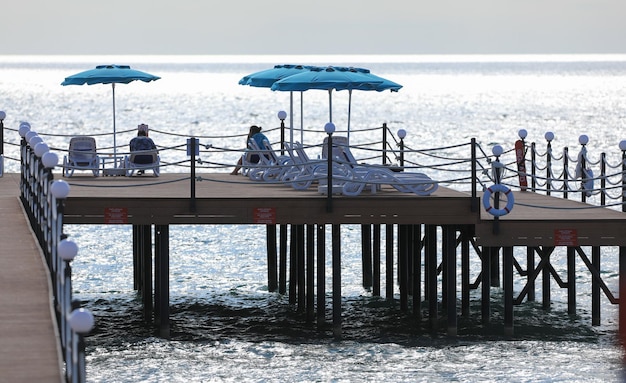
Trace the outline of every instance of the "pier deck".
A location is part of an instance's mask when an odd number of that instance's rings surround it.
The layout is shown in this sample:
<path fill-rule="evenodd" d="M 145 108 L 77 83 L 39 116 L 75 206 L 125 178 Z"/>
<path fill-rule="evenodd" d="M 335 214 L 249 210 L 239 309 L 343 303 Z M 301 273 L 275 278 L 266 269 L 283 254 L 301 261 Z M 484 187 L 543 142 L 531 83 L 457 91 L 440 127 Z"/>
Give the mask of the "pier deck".
<path fill-rule="evenodd" d="M 0 180 L 0 202 L 2 242 L 0 249 L 0 322 L 0 382 L 62 382 L 61 367 L 62 363 L 56 326 L 51 307 L 52 301 L 48 273 L 37 242 L 31 231 L 19 200 L 19 174 L 5 174 Z"/>
<path fill-rule="evenodd" d="M 511 213 L 496 220 L 481 207 L 479 197 L 473 199 L 470 193 L 442 187 L 429 197 L 420 197 L 385 186 L 374 194 L 366 192 L 354 197 L 334 195 L 329 212 L 329 199 L 314 187 L 304 191 L 297 191 L 284 185 L 257 182 L 223 173 L 201 175 L 202 181 L 192 182 L 188 175 L 174 173 L 153 177 L 149 175 L 133 177 L 94 177 L 80 174 L 65 179 L 72 187 L 64 206 L 64 224 L 123 224 L 144 225 L 207 224 L 419 224 L 472 227 L 476 243 L 481 246 L 626 246 L 626 213 L 606 208 L 596 208 L 579 202 L 527 192 L 514 191 L 516 203 Z M 0 316 L 0 367 L 5 375 L 13 373 L 18 379 L 54 381 L 61 376 L 59 344 L 51 309 L 50 287 L 41 254 L 22 211 L 19 200 L 19 174 L 6 174 L 0 180 L 0 208 L 2 212 L 2 229 L 6 239 L 0 251 L 0 285 L 3 289 L 0 300 L 7 309 Z M 167 279 L 168 268 L 159 264 L 160 284 Z M 456 321 L 449 320 L 450 334 L 456 333 Z M 162 307 L 160 320 L 162 328 L 168 312 Z M 150 317 L 151 303 L 145 302 L 146 318 Z M 167 297 L 159 296 L 160 305 L 168 305 Z M 512 314 L 512 305 L 509 301 L 507 310 Z M 150 294 L 150 284 L 143 288 Z M 446 242 L 455 239 L 447 235 Z M 449 311 L 454 312 L 457 308 L 450 306 Z"/>
<path fill-rule="evenodd" d="M 108 177 L 76 176 L 66 179 L 72 187 L 66 206 L 64 223 L 103 224 L 107 222 L 109 212 L 119 208 L 128 224 L 243 224 L 266 223 L 289 224 L 321 223 L 332 224 L 404 224 L 475 225 L 477 244 L 487 246 L 552 246 L 564 243 L 561 234 L 574 233 L 576 245 L 626 246 L 626 213 L 607 208 L 594 207 L 580 202 L 528 192 L 514 191 L 516 203 L 512 212 L 500 218 L 494 234 L 494 217 L 484 211 L 478 198 L 472 201 L 470 193 L 442 187 L 429 197 L 419 197 L 409 193 L 401 193 L 386 185 L 374 195 L 366 191 L 357 197 L 332 196 L 332 212 L 327 211 L 327 196 L 319 193 L 314 186 L 305 191 L 297 191 L 284 185 L 255 182 L 245 177 L 221 173 L 201 175 L 204 181 L 196 182 L 195 206 L 190 204 L 190 181 L 186 174 L 163 174 L 157 178 L 147 175 L 139 177 Z M 472 212 L 472 202 L 478 210 Z"/>

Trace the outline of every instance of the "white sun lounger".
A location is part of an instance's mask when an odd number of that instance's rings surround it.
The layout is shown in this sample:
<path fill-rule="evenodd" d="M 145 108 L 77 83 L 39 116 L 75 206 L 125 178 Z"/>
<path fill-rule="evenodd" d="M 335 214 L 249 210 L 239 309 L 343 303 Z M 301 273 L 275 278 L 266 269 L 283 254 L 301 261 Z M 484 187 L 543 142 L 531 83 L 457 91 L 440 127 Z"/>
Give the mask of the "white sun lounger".
<path fill-rule="evenodd" d="M 94 137 L 86 136 L 75 136 L 70 139 L 68 154 L 64 156 L 63 163 L 63 174 L 65 177 L 69 177 L 73 176 L 75 170 L 83 170 L 92 171 L 94 176 L 98 176 L 100 160 L 96 150 L 96 142 Z"/>

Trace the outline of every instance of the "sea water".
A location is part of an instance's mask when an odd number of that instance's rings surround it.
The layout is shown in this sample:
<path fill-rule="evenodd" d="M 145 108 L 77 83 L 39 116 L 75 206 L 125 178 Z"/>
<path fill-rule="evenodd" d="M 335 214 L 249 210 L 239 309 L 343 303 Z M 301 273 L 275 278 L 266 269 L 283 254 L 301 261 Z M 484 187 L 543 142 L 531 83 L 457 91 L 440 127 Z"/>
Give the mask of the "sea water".
<path fill-rule="evenodd" d="M 96 327 L 86 339 L 88 382 L 349 382 L 353 381 L 424 382 L 463 381 L 559 382 L 620 381 L 622 352 L 616 341 L 617 308 L 602 297 L 601 326 L 591 326 L 591 275 L 577 259 L 577 314 L 567 315 L 567 294 L 553 283 L 551 309 L 543 310 L 540 299 L 515 307 L 515 335 L 504 337 L 502 289 L 492 287 L 492 316 L 488 326 L 481 323 L 479 290 L 472 293 L 470 318 L 459 317 L 459 336 L 447 338 L 444 325 L 437 331 L 400 309 L 397 301 L 374 296 L 361 285 L 360 227 L 352 225 L 342 227 L 343 338 L 333 339 L 331 326 L 317 327 L 290 305 L 286 296 L 268 292 L 264 226 L 171 226 L 171 339 L 161 339 L 143 322 L 140 303 L 132 282 L 132 229 L 126 226 L 66 225 L 65 232 L 80 246 L 79 254 L 73 263 L 73 294 L 96 316 Z M 589 135 L 588 153 L 592 159 L 605 152 L 614 160 L 622 157 L 617 144 L 625 138 L 626 56 L 590 56 L 219 56 L 140 56 L 134 57 L 0 56 L 0 108 L 6 112 L 5 126 L 16 130 L 21 121 L 28 121 L 36 132 L 56 134 L 45 139 L 53 147 L 66 148 L 69 135 L 108 133 L 113 125 L 111 86 L 60 86 L 65 77 L 99 64 L 122 63 L 163 77 L 155 82 L 115 86 L 116 130 L 129 132 L 140 123 L 181 136 L 152 135 L 160 146 L 175 146 L 190 135 L 200 136 L 203 143 L 226 147 L 241 147 L 242 136 L 223 140 L 226 135 L 244 135 L 251 123 L 270 128 L 280 125 L 276 115 L 279 110 L 294 111 L 287 123 L 305 131 L 320 129 L 331 119 L 328 93 L 320 90 L 293 94 L 237 85 L 242 76 L 283 63 L 364 67 L 404 86 L 399 92 L 353 92 L 350 99 L 346 91 L 332 93 L 332 120 L 340 130 L 346 130 L 350 106 L 350 125 L 355 132 L 387 123 L 392 130 L 405 129 L 410 147 L 425 148 L 465 142 L 474 137 L 487 150 L 496 143 L 510 149 L 520 129 L 528 130 L 528 140 L 545 146 L 544 133 L 554 132 L 553 147 L 579 148 L 578 136 Z M 617 295 L 617 250 L 608 247 L 603 255 L 602 275 L 612 293 Z M 18 171 L 17 133 L 5 132 L 5 172 Z M 556 271 L 565 279 L 566 259 L 558 250 L 551 259 Z M 119 133 L 117 145 L 125 145 L 134 133 Z M 326 264 L 328 292 L 332 291 L 330 261 Z M 112 145 L 110 135 L 98 138 L 100 146 Z M 313 140 L 294 128 L 295 140 Z M 232 153 L 219 160 L 235 164 L 237 157 Z M 516 278 L 515 291 L 520 292 L 524 279 Z M 471 276 L 476 277 L 480 266 L 473 263 Z M 524 249 L 516 258 L 524 266 Z M 328 298 L 326 322 L 331 322 Z"/>

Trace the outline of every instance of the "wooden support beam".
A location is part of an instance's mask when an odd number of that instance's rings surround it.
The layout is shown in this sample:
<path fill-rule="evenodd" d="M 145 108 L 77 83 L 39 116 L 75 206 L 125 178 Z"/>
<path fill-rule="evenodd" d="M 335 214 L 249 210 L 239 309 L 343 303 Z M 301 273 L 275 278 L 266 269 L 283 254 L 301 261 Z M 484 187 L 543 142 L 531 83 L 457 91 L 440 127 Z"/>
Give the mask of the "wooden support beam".
<path fill-rule="evenodd" d="M 315 238 L 315 225 L 311 224 L 307 224 L 306 227 L 306 297 L 306 314 L 307 322 L 313 322 L 315 311 Z"/>
<path fill-rule="evenodd" d="M 394 298 L 394 277 L 393 279 L 394 271 L 393 255 L 394 233 L 394 224 L 387 224 L 386 227 L 386 299 L 391 302 Z"/>
<path fill-rule="evenodd" d="M 372 228 L 370 224 L 362 224 L 361 226 L 362 268 L 362 280 L 363 288 L 367 290 L 371 289 L 373 282 L 373 274 L 372 247 Z"/>
<path fill-rule="evenodd" d="M 274 292 L 277 290 L 278 286 L 277 263 L 278 265 L 277 252 L 277 229 L 276 225 L 268 224 L 266 227 L 266 236 L 267 256 L 268 278 L 268 292 Z"/>
<path fill-rule="evenodd" d="M 437 271 L 438 267 L 437 256 L 437 229 L 435 225 L 425 225 L 425 232 L 426 236 L 425 241 L 425 255 L 427 263 L 427 268 L 426 272 L 427 278 L 427 297 L 429 304 L 429 321 L 432 329 L 438 329 L 438 308 L 437 285 Z"/>
<path fill-rule="evenodd" d="M 133 257 L 133 286 L 134 290 L 139 291 L 141 288 L 141 280 L 142 276 L 141 271 L 141 260 L 139 248 L 139 242 L 140 238 L 139 233 L 139 225 L 132 225 Z"/>
<path fill-rule="evenodd" d="M 421 285 L 422 274 L 421 269 L 422 262 L 421 253 L 422 249 L 421 242 L 421 225 L 417 224 L 415 225 L 411 225 L 411 243 L 410 250 L 411 248 L 412 278 L 412 293 L 413 301 L 412 301 L 414 317 L 419 320 L 422 320 L 421 307 L 422 292 Z"/>
<path fill-rule="evenodd" d="M 335 339 L 342 339 L 342 303 L 341 280 L 341 243 L 340 239 L 341 231 L 341 225 L 337 224 L 332 224 L 332 271 L 333 275 L 332 284 L 333 288 L 332 295 L 332 302 L 333 332 Z"/>
<path fill-rule="evenodd" d="M 457 328 L 456 292 L 456 232 L 453 226 L 448 226 L 443 229 L 446 252 L 442 255 L 445 260 L 445 267 L 446 295 L 446 312 L 447 332 L 448 336 L 456 336 L 458 331 Z"/>
<path fill-rule="evenodd" d="M 461 226 L 461 236 L 460 240 L 461 244 L 461 287 L 462 291 L 461 306 L 461 315 L 464 317 L 469 317 L 470 311 L 470 293 L 471 289 L 470 274 L 470 247 L 469 228 L 466 226 Z"/>
<path fill-rule="evenodd" d="M 169 297 L 169 233 L 169 225 L 155 225 L 155 323 L 160 337 L 170 339 L 170 310 L 169 306 L 170 302 Z"/>
<path fill-rule="evenodd" d="M 592 306 L 592 326 L 599 326 L 601 318 L 600 296 L 600 283 L 597 278 L 592 278 L 591 284 Z M 601 269 L 601 254 L 599 245 L 592 247 L 592 265 L 593 269 L 599 273 Z"/>
<path fill-rule="evenodd" d="M 490 322 L 491 310 L 490 302 L 491 294 L 490 296 L 491 281 L 490 283 L 491 275 L 491 267 L 492 263 L 491 261 L 492 247 L 484 247 L 482 253 L 482 257 L 481 261 L 482 265 L 481 276 L 482 276 L 481 285 L 481 315 L 483 324 L 487 324 Z"/>
<path fill-rule="evenodd" d="M 143 304 L 144 321 L 147 323 L 152 323 L 153 319 L 153 306 L 152 261 L 152 242 L 151 225 L 141 225 L 140 229 L 140 239 L 139 244 L 142 261 L 142 286 L 141 293 Z"/>
<path fill-rule="evenodd" d="M 408 310 L 408 248 L 409 243 L 408 238 L 408 225 L 398 225 L 398 278 L 400 294 L 400 308 L 403 312 Z"/>
<path fill-rule="evenodd" d="M 503 270 L 504 304 L 504 331 L 506 336 L 513 336 L 514 331 L 513 324 L 514 319 L 513 288 L 513 247 L 508 246 L 503 248 Z"/>
<path fill-rule="evenodd" d="M 567 272 L 568 276 L 567 280 L 568 298 L 568 315 L 576 315 L 576 261 L 576 249 L 573 247 L 567 247 Z"/>
<path fill-rule="evenodd" d="M 535 301 L 535 280 L 530 277 L 534 274 L 535 266 L 535 251 L 534 247 L 527 246 L 527 283 L 528 287 L 527 300 L 531 302 Z"/>
<path fill-rule="evenodd" d="M 325 271 L 326 249 L 325 240 L 326 236 L 324 224 L 318 224 L 317 227 L 317 323 L 318 327 L 322 327 L 325 323 L 325 298 L 326 300 L 325 286 L 326 282 L 325 277 Z"/>
<path fill-rule="evenodd" d="M 298 276 L 297 271 L 298 271 L 297 264 L 298 257 L 297 256 L 297 225 L 290 225 L 289 258 L 289 280 L 288 284 L 289 294 L 288 293 L 289 304 L 293 305 L 297 303 L 297 280 Z"/>
<path fill-rule="evenodd" d="M 543 309 L 547 310 L 550 309 L 551 303 L 551 293 L 550 289 L 551 284 L 550 277 L 551 273 L 550 272 L 550 258 L 551 252 L 547 253 L 544 253 L 542 261 L 545 261 L 545 265 L 542 269 L 542 303 Z"/>
<path fill-rule="evenodd" d="M 287 239 L 287 224 L 281 224 L 279 228 L 280 233 L 279 236 L 279 294 L 286 294 L 287 290 Z"/>
<path fill-rule="evenodd" d="M 380 290 L 381 266 L 381 224 L 373 224 L 373 250 L 372 254 L 373 260 L 373 267 L 372 296 L 380 296 L 381 294 Z"/>
<path fill-rule="evenodd" d="M 305 249 L 305 224 L 296 225 L 297 243 L 296 241 L 297 273 L 296 271 L 297 279 L 297 311 L 302 313 L 306 311 L 306 272 Z"/>

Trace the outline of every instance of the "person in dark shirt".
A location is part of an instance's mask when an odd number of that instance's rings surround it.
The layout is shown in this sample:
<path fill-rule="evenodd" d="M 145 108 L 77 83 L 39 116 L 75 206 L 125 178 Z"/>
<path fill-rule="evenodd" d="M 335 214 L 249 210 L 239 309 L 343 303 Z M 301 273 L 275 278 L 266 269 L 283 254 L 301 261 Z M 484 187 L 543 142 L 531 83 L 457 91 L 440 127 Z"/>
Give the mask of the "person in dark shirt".
<path fill-rule="evenodd" d="M 132 139 L 129 144 L 131 152 L 151 150 L 157 150 L 156 146 L 152 139 L 148 137 L 148 126 L 144 124 L 140 124 L 138 131 L 137 136 Z M 134 158 L 134 164 L 149 164 L 153 162 L 153 159 L 152 155 L 145 155 L 137 154 Z M 144 170 L 139 170 L 138 173 L 139 175 L 143 174 Z"/>
<path fill-rule="evenodd" d="M 138 130 L 137 136 L 130 140 L 130 151 L 132 152 L 136 151 L 149 150 L 156 149 L 156 146 L 152 139 L 147 136 L 147 132 L 144 130 Z"/>

